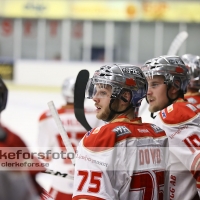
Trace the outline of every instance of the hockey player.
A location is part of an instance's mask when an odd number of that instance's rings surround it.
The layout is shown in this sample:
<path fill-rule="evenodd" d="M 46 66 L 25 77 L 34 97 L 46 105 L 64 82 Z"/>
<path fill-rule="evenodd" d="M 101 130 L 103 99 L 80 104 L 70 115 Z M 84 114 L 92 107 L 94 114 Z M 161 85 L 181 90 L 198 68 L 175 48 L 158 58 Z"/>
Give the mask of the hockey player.
<path fill-rule="evenodd" d="M 200 57 L 196 55 L 188 54 L 184 54 L 181 58 L 188 67 L 190 72 L 191 78 L 190 82 L 187 89 L 187 93 L 184 96 L 184 98 L 188 100 L 191 103 L 196 104 L 197 107 L 200 108 L 200 95 L 199 91 L 200 87 L 200 78 L 199 80 L 200 74 Z"/>
<path fill-rule="evenodd" d="M 54 169 L 56 171 L 60 171 L 64 173 L 67 173 L 72 175 L 74 171 L 74 167 L 69 159 L 71 155 L 67 156 L 67 151 L 63 142 L 61 136 L 54 120 L 51 115 L 50 111 L 46 111 L 40 116 L 38 128 L 39 128 L 38 137 L 38 144 L 41 152 L 50 152 L 52 156 L 62 151 L 66 153 L 66 159 L 57 159 L 53 157 L 48 155 L 45 160 L 50 163 L 50 169 Z M 85 128 L 78 122 L 74 114 L 74 94 L 75 78 L 70 77 L 63 81 L 62 90 L 62 94 L 66 103 L 66 104 L 57 109 L 60 118 L 68 135 L 73 146 L 76 147 L 86 132 Z M 60 177 L 52 177 L 52 181 L 50 191 L 50 195 L 56 200 L 72 200 L 73 184 L 73 180 L 67 179 Z M 104 123 L 97 119 L 94 111 L 90 108 L 86 107 L 85 110 L 86 117 L 90 124 L 92 128 Z"/>
<path fill-rule="evenodd" d="M 12 200 L 16 199 L 25 200 L 39 200 L 39 196 L 44 192 L 43 188 L 36 182 L 36 176 L 41 169 L 35 168 L 31 170 L 23 168 L 18 164 L 23 164 L 26 160 L 28 163 L 28 159 L 23 161 L 15 158 L 14 161 L 15 150 L 18 149 L 22 151 L 27 154 L 28 150 L 23 140 L 16 134 L 11 131 L 6 127 L 0 124 L 0 146 L 1 150 L 0 169 L 0 199 L 5 200 Z M 0 113 L 5 109 L 7 102 L 8 91 L 6 86 L 0 77 Z M 29 158 L 29 162 L 34 162 L 37 160 L 30 160 Z M 7 155 L 13 155 L 11 157 Z M 17 165 L 11 165 L 12 163 Z"/>
<path fill-rule="evenodd" d="M 187 67 L 179 56 L 160 56 L 146 61 L 142 68 L 145 75 L 147 77 L 148 85 L 147 99 L 149 104 L 149 111 L 152 113 L 160 111 L 152 123 L 154 123 L 166 132 L 169 141 L 170 159 L 168 168 L 170 174 L 168 184 L 169 184 L 168 191 L 166 194 L 166 199 L 180 200 L 199 199 L 198 193 L 200 188 L 199 179 L 200 181 L 199 170 L 199 162 L 200 152 L 199 148 L 200 134 L 200 130 L 199 126 L 200 122 L 200 115 L 198 111 L 198 108 L 184 100 L 184 95 L 186 92 L 188 83 L 190 78 L 189 72 Z"/>
<path fill-rule="evenodd" d="M 93 99 L 96 107 L 96 114 L 97 118 L 106 121 L 107 124 L 93 129 L 86 134 L 79 144 L 77 151 L 74 178 L 73 200 L 81 199 L 112 200 L 150 199 L 154 200 L 159 199 L 163 199 L 164 175 L 165 160 L 164 159 L 164 147 L 167 141 L 167 138 L 164 131 L 155 125 L 147 123 L 143 124 L 140 117 L 136 117 L 135 108 L 140 106 L 142 99 L 146 96 L 147 88 L 147 82 L 145 77 L 140 68 L 129 64 L 115 64 L 102 66 L 99 70 L 96 70 L 92 78 L 88 82 L 86 90 L 88 98 Z"/>

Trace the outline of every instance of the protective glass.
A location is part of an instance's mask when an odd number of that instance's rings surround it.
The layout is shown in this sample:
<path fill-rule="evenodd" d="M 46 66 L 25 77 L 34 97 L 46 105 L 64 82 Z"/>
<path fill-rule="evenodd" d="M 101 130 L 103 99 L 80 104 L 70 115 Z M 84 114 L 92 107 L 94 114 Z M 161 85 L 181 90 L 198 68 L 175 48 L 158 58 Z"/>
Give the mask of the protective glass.
<path fill-rule="evenodd" d="M 91 78 L 88 82 L 86 88 L 86 98 L 92 99 L 93 98 L 107 98 L 108 96 L 110 99 L 113 92 L 113 87 L 108 81 L 104 80 L 98 80 L 98 81 Z"/>

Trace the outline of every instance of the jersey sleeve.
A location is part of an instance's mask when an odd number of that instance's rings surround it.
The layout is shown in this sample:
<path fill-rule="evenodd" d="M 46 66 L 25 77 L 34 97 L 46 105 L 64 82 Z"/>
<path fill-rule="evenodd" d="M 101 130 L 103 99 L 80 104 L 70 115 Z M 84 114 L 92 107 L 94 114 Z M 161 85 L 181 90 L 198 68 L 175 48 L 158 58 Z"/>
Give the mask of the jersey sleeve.
<path fill-rule="evenodd" d="M 108 183 L 110 182 L 108 177 L 105 171 L 108 165 L 109 160 L 108 159 L 111 155 L 112 154 L 112 150 L 109 151 L 105 153 L 98 153 L 90 152 L 84 149 L 79 146 L 77 155 L 76 160 L 74 179 L 73 196 L 73 200 L 79 199 L 81 198 L 96 199 L 98 200 L 103 199 L 107 200 L 112 199 L 116 199 L 109 196 L 108 197 L 107 189 L 112 189 L 111 185 Z"/>
<path fill-rule="evenodd" d="M 186 99 L 188 99 L 186 100 L 192 104 L 196 104 L 194 105 L 198 108 L 200 108 L 200 93 L 194 93 L 196 94 L 186 95 L 183 97 Z"/>
<path fill-rule="evenodd" d="M 55 136 L 54 136 L 58 131 L 55 123 L 53 119 L 50 115 L 49 113 L 44 113 L 40 118 L 39 122 L 38 123 L 38 133 L 37 142 L 40 151 L 46 151 L 50 149 L 54 146 L 55 146 Z"/>

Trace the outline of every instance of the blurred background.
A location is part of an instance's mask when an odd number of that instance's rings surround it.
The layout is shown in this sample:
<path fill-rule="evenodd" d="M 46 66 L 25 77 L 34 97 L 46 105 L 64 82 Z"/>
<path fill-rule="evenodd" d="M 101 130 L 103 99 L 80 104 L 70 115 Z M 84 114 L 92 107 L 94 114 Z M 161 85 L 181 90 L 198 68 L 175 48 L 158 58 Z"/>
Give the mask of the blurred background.
<path fill-rule="evenodd" d="M 0 74 L 7 83 L 9 90 L 8 107 L 2 114 L 1 120 L 17 132 L 22 135 L 30 145 L 34 145 L 34 140 L 37 134 L 37 122 L 39 115 L 47 108 L 47 102 L 53 100 L 56 106 L 62 105 L 61 87 L 63 80 L 69 76 L 76 76 L 81 69 L 88 69 L 91 74 L 100 66 L 104 63 L 123 62 L 140 65 L 150 58 L 166 54 L 173 40 L 180 31 L 188 31 L 188 37 L 181 47 L 177 54 L 180 55 L 187 53 L 200 55 L 200 41 L 199 37 L 200 33 L 200 1 L 187 1 L 175 0 L 171 1 L 129 0 L 24 0 L 0 0 Z"/>
<path fill-rule="evenodd" d="M 0 0 L 0 58 L 15 61 L 19 59 L 44 60 L 77 61 L 84 61 L 89 62 L 93 61 L 142 63 L 148 59 L 155 56 L 166 54 L 170 44 L 178 32 L 185 30 L 189 33 L 189 37 L 186 43 L 182 47 L 179 53 L 183 53 L 188 52 L 198 54 L 200 46 L 199 35 L 200 9 L 200 5 L 199 1 L 182 1 L 178 0 L 168 1 L 137 0 L 139 1 L 127 0 L 31 0 Z"/>
<path fill-rule="evenodd" d="M 1 121 L 11 129 L 21 136 L 30 147 L 34 148 L 36 144 L 38 118 L 43 111 L 48 109 L 47 103 L 52 100 L 57 107 L 64 103 L 61 94 L 61 87 L 63 80 L 69 76 L 76 76 L 81 69 L 88 69 L 91 74 L 104 63 L 123 62 L 140 65 L 150 58 L 166 54 L 173 40 L 180 31 L 188 31 L 188 38 L 182 45 L 177 54 L 180 55 L 188 53 L 200 55 L 200 4 L 199 0 L 190 1 L 172 0 L 174 1 L 132 0 L 16 0 L 0 0 L 0 73 L 9 88 L 9 94 L 7 108 L 2 114 Z M 145 121 L 150 121 L 149 113 L 147 111 L 144 115 Z"/>

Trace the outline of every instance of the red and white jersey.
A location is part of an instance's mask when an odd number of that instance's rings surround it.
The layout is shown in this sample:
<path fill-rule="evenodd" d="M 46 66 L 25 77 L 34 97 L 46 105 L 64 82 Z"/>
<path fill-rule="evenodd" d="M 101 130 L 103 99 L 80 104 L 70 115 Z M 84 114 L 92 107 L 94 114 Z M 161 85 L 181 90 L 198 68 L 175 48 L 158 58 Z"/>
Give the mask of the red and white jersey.
<path fill-rule="evenodd" d="M 36 177 L 40 172 L 45 170 L 45 168 L 40 165 L 40 161 L 33 157 L 32 159 L 24 159 L 23 155 L 22 157 L 20 156 L 16 158 L 12 157 L 12 159 L 6 156 L 1 156 L 0 163 L 0 171 L 5 171 L 5 173 L 1 173 L 2 176 L 7 179 L 2 182 L 1 186 L 2 192 L 3 190 L 6 195 L 6 193 L 3 189 L 2 185 L 10 184 L 8 190 L 13 190 L 13 194 L 15 194 L 16 199 L 20 199 L 16 196 L 24 194 L 22 195 L 28 199 L 32 192 L 36 192 L 38 197 L 43 192 L 43 188 L 40 186 L 36 180 Z M 14 133 L 9 129 L 1 124 L 0 125 L 0 131 L 4 132 L 6 136 L 4 140 L 0 140 L 0 147 L 2 155 L 6 153 L 10 153 L 14 154 L 17 150 L 19 150 L 25 154 L 30 153 L 28 148 L 25 143 L 18 135 Z M 38 165 L 38 167 L 33 167 L 27 168 L 22 165 L 21 169 L 19 164 L 27 163 L 28 162 L 33 164 L 35 163 L 36 164 L 32 166 L 34 166 Z M 15 164 L 16 162 L 16 165 L 8 166 L 11 176 L 9 176 L 9 173 L 6 173 L 7 168 L 4 163 L 11 163 Z M 14 183 L 11 186 L 10 182 Z M 11 194 L 10 199 L 12 199 L 12 195 Z M 3 198 L 0 198 L 1 199 L 7 199 L 0 196 Z M 32 199 L 31 196 L 30 199 Z M 19 194 L 16 193 L 18 192 Z"/>
<path fill-rule="evenodd" d="M 187 101 L 193 104 L 195 104 L 199 109 L 200 107 L 200 93 L 198 92 L 196 93 L 188 93 L 185 95 L 184 96 L 185 99 L 187 99 Z"/>
<path fill-rule="evenodd" d="M 81 140 L 77 149 L 75 170 L 74 177 L 73 200 L 82 199 L 109 200 L 131 200 L 150 199 L 152 200 L 163 199 L 164 180 L 165 156 L 165 148 L 161 148 L 167 144 L 167 138 L 164 131 L 155 125 L 146 123 L 142 124 L 141 118 L 135 118 L 134 120 L 130 120 L 124 116 L 120 116 L 109 124 L 93 129 L 86 134 L 82 140 Z"/>
<path fill-rule="evenodd" d="M 200 148 L 199 150 L 200 142 L 200 126 L 199 128 L 200 120 L 200 114 L 197 107 L 181 99 L 179 99 L 173 104 L 162 110 L 153 121 L 154 125 L 155 124 L 165 131 L 168 137 L 169 143 L 170 158 L 169 163 L 168 169 L 170 174 L 168 184 L 169 182 L 169 192 L 167 193 L 168 197 L 165 199 L 176 200 L 188 200 L 193 198 L 200 190 L 200 177 L 199 173 L 200 167 L 199 163 L 200 159 Z"/>
<path fill-rule="evenodd" d="M 40 152 L 46 152 L 50 150 L 53 157 L 50 163 L 49 168 L 50 169 L 64 173 L 69 173 L 73 175 L 74 167 L 69 159 L 63 159 L 59 153 L 63 151 L 67 153 L 65 146 L 63 142 L 57 126 L 54 120 L 51 115 L 50 110 L 42 114 L 39 120 L 39 124 L 38 143 Z M 61 120 L 73 146 L 77 146 L 79 142 L 87 131 L 85 129 L 77 120 L 74 113 L 74 107 L 70 105 L 58 109 L 58 113 Z M 72 194 L 73 186 L 73 180 L 67 179 L 60 177 L 52 177 L 53 181 L 51 186 L 58 191 L 65 193 Z M 97 119 L 96 114 L 93 110 L 87 110 L 86 108 L 85 113 L 86 117 L 91 127 L 96 127 L 100 124 L 104 124 L 104 122 Z"/>

